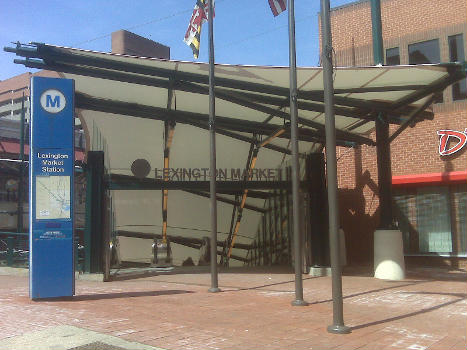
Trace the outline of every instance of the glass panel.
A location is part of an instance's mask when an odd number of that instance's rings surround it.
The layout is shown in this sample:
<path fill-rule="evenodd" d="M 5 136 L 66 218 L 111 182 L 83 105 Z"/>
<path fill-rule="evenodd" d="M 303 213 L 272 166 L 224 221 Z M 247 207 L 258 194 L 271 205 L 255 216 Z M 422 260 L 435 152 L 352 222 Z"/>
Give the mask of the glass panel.
<path fill-rule="evenodd" d="M 451 225 L 450 214 L 449 191 L 447 187 L 430 187 L 417 189 L 417 224 L 419 235 L 419 253 L 427 252 L 436 253 L 448 253 L 452 252 Z"/>
<path fill-rule="evenodd" d="M 395 207 L 394 214 L 397 220 L 399 228 L 403 235 L 404 253 L 414 253 L 417 251 L 413 251 L 411 242 L 416 236 L 416 232 L 414 226 L 416 219 L 413 214 L 414 213 L 415 199 L 415 195 L 407 193 L 403 190 L 399 190 L 398 193 L 394 193 L 394 199 Z"/>
<path fill-rule="evenodd" d="M 391 48 L 386 50 L 386 65 L 390 66 L 393 65 L 400 65 L 400 60 L 399 47 L 394 47 L 396 48 Z"/>
<path fill-rule="evenodd" d="M 455 190 L 454 195 L 454 200 L 456 209 L 455 213 L 456 213 L 455 221 L 457 225 L 457 229 L 459 246 L 458 249 L 459 253 L 467 253 L 467 217 L 467 186 L 464 185 Z"/>
<path fill-rule="evenodd" d="M 449 36 L 448 39 L 450 59 L 451 62 L 461 62 L 465 61 L 463 35 L 459 34 L 457 35 Z M 453 100 L 459 100 L 467 98 L 467 92 L 466 81 L 465 79 L 457 83 L 453 84 L 452 88 L 453 96 Z"/>
<path fill-rule="evenodd" d="M 417 64 L 436 63 L 440 63 L 440 57 L 439 40 L 436 39 L 412 44 L 408 46 L 409 56 L 409 64 Z"/>
<path fill-rule="evenodd" d="M 461 81 L 454 84 L 453 84 L 452 88 L 453 94 L 453 100 L 458 100 L 467 99 L 467 86 L 466 81 L 465 79 Z"/>
<path fill-rule="evenodd" d="M 434 39 L 427 41 L 411 44 L 408 46 L 409 56 L 409 64 L 419 64 L 440 63 L 440 56 L 439 39 Z M 442 95 L 433 102 L 438 103 L 444 102 L 443 101 Z"/>
<path fill-rule="evenodd" d="M 463 37 L 462 33 L 457 35 L 449 36 L 448 39 L 449 45 L 450 61 L 453 62 L 462 62 L 465 60 L 464 55 L 464 50 Z"/>

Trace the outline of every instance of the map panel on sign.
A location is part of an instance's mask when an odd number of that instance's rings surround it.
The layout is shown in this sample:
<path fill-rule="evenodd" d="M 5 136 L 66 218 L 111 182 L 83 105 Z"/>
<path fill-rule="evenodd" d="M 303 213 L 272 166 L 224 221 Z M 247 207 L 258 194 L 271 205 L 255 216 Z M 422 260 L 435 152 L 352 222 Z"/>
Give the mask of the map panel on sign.
<path fill-rule="evenodd" d="M 51 219 L 68 219 L 71 217 L 70 176 L 36 176 L 36 219 L 50 220 Z"/>

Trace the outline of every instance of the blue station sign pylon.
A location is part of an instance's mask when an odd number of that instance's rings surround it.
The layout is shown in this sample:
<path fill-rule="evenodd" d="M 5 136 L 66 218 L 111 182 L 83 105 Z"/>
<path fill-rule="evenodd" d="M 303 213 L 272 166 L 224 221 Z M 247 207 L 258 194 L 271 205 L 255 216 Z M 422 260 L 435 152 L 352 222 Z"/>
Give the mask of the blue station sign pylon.
<path fill-rule="evenodd" d="M 39 77 L 32 77 L 31 82 L 31 116 L 30 139 L 29 191 L 30 285 L 30 297 L 34 299 L 73 296 L 75 291 L 74 264 L 74 212 L 73 208 L 74 170 L 74 80 Z"/>

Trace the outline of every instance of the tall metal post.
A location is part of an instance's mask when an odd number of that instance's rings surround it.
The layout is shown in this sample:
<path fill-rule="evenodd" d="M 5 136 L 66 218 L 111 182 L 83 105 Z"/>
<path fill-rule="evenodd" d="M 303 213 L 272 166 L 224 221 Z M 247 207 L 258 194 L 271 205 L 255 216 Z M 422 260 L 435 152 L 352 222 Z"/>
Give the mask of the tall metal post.
<path fill-rule="evenodd" d="M 332 42 L 330 16 L 330 0 L 321 0 L 321 19 L 323 40 L 322 47 L 323 76 L 324 90 L 325 116 L 326 152 L 326 161 L 328 192 L 329 218 L 329 228 L 331 259 L 332 279 L 333 315 L 333 324 L 327 327 L 327 331 L 331 333 L 337 333 L 341 334 L 350 333 L 350 329 L 344 325 L 343 314 L 342 283 L 342 272 L 340 259 L 339 220 L 337 190 L 337 171 L 334 103 L 333 73 L 332 58 Z"/>
<path fill-rule="evenodd" d="M 376 119 L 375 124 L 376 131 L 378 179 L 380 202 L 380 218 L 379 229 L 393 229 L 392 200 L 392 178 L 389 133 L 389 124 L 385 115 L 380 113 Z M 384 55 L 382 31 L 381 10 L 380 0 L 371 0 L 372 35 L 373 39 L 373 52 L 375 65 L 384 65 Z"/>
<path fill-rule="evenodd" d="M 85 272 L 96 273 L 102 272 L 105 265 L 103 262 L 110 243 L 106 238 L 104 234 L 103 210 L 104 200 L 104 186 L 103 182 L 104 174 L 104 152 L 100 151 L 89 151 L 87 155 L 87 163 L 86 170 L 87 174 L 86 213 L 86 219 L 84 236 L 85 252 Z"/>
<path fill-rule="evenodd" d="M 22 98 L 22 102 L 20 124 L 20 164 L 19 168 L 18 191 L 17 216 L 17 232 L 23 232 L 23 208 L 24 204 L 23 200 L 24 194 L 24 132 L 25 114 L 25 110 L 24 101 L 25 95 L 23 91 Z"/>
<path fill-rule="evenodd" d="M 214 75 L 214 52 L 213 17 L 214 13 L 213 8 L 213 0 L 208 0 L 208 13 L 209 35 L 209 122 L 210 144 L 210 194 L 211 228 L 210 252 L 211 262 L 211 287 L 208 291 L 213 293 L 221 291 L 218 287 L 217 256 L 217 219 L 216 178 L 216 147 L 215 124 L 215 93 L 214 88 L 215 84 Z"/>
<path fill-rule="evenodd" d="M 373 48 L 374 62 L 375 65 L 384 65 L 384 54 L 383 45 L 382 30 L 381 11 L 380 0 L 371 0 L 371 7 L 372 29 Z"/>
<path fill-rule="evenodd" d="M 376 133 L 377 162 L 378 174 L 378 183 L 380 202 L 380 220 L 378 229 L 395 229 L 393 222 L 392 203 L 392 175 L 390 150 L 389 133 L 389 124 L 386 118 L 381 113 L 377 118 L 375 123 Z"/>
<path fill-rule="evenodd" d="M 290 91 L 291 136 L 292 156 L 292 190 L 293 212 L 293 228 L 295 279 L 295 299 L 291 304 L 295 306 L 305 306 L 309 304 L 303 300 L 302 265 L 302 237 L 300 228 L 301 216 L 299 192 L 299 187 L 300 177 L 299 173 L 298 144 L 298 126 L 297 103 L 297 83 L 296 60 L 295 29 L 294 4 L 294 0 L 288 0 L 288 16 L 289 38 L 289 69 Z"/>
<path fill-rule="evenodd" d="M 93 195 L 93 174 L 92 170 L 91 165 L 88 157 L 88 162 L 85 169 L 86 173 L 86 191 L 85 214 L 85 219 L 84 242 L 84 272 L 91 273 L 91 248 L 92 244 L 91 240 L 92 234 L 92 223 L 93 215 L 92 217 Z"/>
<path fill-rule="evenodd" d="M 311 214 L 311 251 L 312 257 L 311 266 L 329 266 L 329 237 L 328 233 L 327 202 L 327 198 L 325 174 L 325 161 L 323 153 L 312 153 L 307 156 L 306 168 L 307 180 L 309 183 L 309 191 L 310 201 L 309 206 Z"/>

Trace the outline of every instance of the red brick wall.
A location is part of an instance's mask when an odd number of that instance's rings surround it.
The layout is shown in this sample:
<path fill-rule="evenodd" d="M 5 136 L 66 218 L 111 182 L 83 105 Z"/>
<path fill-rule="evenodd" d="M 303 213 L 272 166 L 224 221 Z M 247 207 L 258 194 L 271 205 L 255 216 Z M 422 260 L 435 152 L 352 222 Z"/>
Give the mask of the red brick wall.
<path fill-rule="evenodd" d="M 381 11 L 384 48 L 405 46 L 405 50 L 401 50 L 401 64 L 408 64 L 407 45 L 411 43 L 440 37 L 441 52 L 442 50 L 441 60 L 445 62 L 449 60 L 447 48 L 447 36 L 462 33 L 465 41 L 466 25 L 467 1 L 463 0 L 444 1 L 436 0 L 381 0 Z M 373 65 L 371 14 L 370 1 L 360 1 L 331 11 L 331 28 L 333 35 L 333 46 L 336 52 L 338 66 Z"/>
<path fill-rule="evenodd" d="M 340 191 L 340 210 L 341 224 L 346 233 L 348 258 L 351 263 L 364 263 L 372 260 L 373 234 L 379 219 L 379 203 L 376 152 L 376 147 L 361 146 L 355 149 L 338 147 L 337 151 L 338 167 L 338 183 Z M 439 138 L 436 131 L 442 129 L 464 130 L 467 126 L 466 101 L 461 101 L 456 103 L 460 109 L 456 112 L 449 112 L 437 113 L 434 120 L 421 122 L 413 128 L 408 128 L 397 137 L 391 144 L 392 176 L 467 170 L 467 147 L 450 157 L 441 157 L 438 152 Z M 391 134 L 398 126 L 391 126 Z M 375 139 L 374 131 L 370 136 Z"/>
<path fill-rule="evenodd" d="M 14 99 L 21 98 L 23 93 L 27 96 L 29 96 L 29 90 L 30 80 L 32 76 L 53 77 L 59 77 L 58 73 L 50 71 L 41 70 L 33 74 L 29 72 L 1 81 L 0 82 L 0 103 Z"/>
<path fill-rule="evenodd" d="M 120 30 L 112 33 L 112 53 L 140 56 L 141 57 L 151 57 L 165 59 L 170 59 L 170 49 L 169 47 L 140 36 L 131 32 L 124 30 Z"/>
<path fill-rule="evenodd" d="M 337 152 L 338 164 L 338 179 L 340 191 L 340 212 L 341 224 L 346 233 L 348 261 L 352 264 L 370 263 L 373 259 L 373 233 L 378 224 L 379 205 L 376 156 L 376 147 L 362 146 L 356 149 L 338 148 Z M 441 61 L 449 61 L 447 36 L 463 33 L 465 42 L 467 31 L 467 0 L 454 0 L 449 2 L 436 0 L 381 0 L 384 48 L 399 47 L 401 58 L 401 64 L 408 64 L 408 44 L 438 38 L 440 43 Z M 439 138 L 436 131 L 442 129 L 450 129 L 462 131 L 467 127 L 467 104 L 466 100 L 452 102 L 451 88 L 447 88 L 443 95 L 445 103 L 434 105 L 435 118 L 431 121 L 427 121 L 417 124 L 415 128 L 408 128 L 391 143 L 392 176 L 465 170 L 467 166 L 467 148 L 448 158 L 443 158 L 438 154 Z M 331 10 L 331 23 L 334 47 L 338 66 L 360 66 L 373 64 L 370 1 L 361 1 Z M 391 134 L 398 127 L 391 126 Z M 467 46 L 464 41 L 465 52 L 467 55 Z M 369 135 L 375 139 L 374 132 Z"/>
<path fill-rule="evenodd" d="M 438 152 L 439 140 L 436 130 L 447 129 L 462 131 L 467 128 L 467 117 L 466 108 L 467 104 L 464 100 L 456 103 L 460 107 L 458 111 L 436 113 L 433 120 L 420 123 L 415 127 L 406 129 L 391 145 L 392 159 L 392 169 L 393 175 L 402 175 L 466 170 L 467 166 L 467 150 L 464 146 L 464 149 L 451 156 L 440 156 Z"/>

